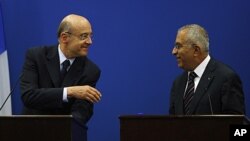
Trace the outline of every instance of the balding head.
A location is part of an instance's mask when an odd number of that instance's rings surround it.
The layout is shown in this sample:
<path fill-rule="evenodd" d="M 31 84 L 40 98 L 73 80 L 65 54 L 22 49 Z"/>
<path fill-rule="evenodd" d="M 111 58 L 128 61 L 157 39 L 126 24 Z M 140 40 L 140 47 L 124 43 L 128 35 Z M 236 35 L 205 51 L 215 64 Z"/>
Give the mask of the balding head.
<path fill-rule="evenodd" d="M 79 25 L 82 25 L 82 23 L 86 23 L 90 24 L 88 20 L 84 17 L 79 15 L 71 14 L 67 16 L 61 21 L 61 22 L 59 26 L 57 34 L 58 38 L 59 38 L 62 32 L 71 32 L 75 30 Z"/>
<path fill-rule="evenodd" d="M 73 14 L 72 14 L 65 17 L 60 24 L 60 25 L 58 29 L 58 39 L 61 51 L 64 53 L 65 57 L 69 58 L 73 58 L 82 56 L 86 56 L 88 53 L 88 49 L 89 47 L 92 43 L 92 30 L 90 22 L 85 18 L 85 17 Z"/>

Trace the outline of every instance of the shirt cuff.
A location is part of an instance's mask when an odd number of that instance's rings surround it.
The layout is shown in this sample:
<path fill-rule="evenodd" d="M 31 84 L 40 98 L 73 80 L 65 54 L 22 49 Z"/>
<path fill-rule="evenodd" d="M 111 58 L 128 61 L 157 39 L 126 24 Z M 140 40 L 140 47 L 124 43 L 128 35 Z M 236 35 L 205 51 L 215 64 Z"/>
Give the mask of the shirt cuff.
<path fill-rule="evenodd" d="M 68 102 L 67 93 L 67 88 L 64 88 L 63 91 L 63 102 Z"/>

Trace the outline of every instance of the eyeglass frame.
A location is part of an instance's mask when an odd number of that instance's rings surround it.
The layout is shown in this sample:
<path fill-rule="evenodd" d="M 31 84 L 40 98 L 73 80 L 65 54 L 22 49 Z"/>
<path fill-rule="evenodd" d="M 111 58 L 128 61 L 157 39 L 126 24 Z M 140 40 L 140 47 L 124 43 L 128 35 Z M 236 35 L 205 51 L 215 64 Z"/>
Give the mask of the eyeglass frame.
<path fill-rule="evenodd" d="M 193 43 L 184 43 L 186 44 L 175 43 L 174 48 L 178 50 L 183 47 L 185 46 L 189 46 L 189 44 L 192 48 L 193 47 L 196 45 Z"/>
<path fill-rule="evenodd" d="M 74 34 L 70 32 L 63 32 L 68 34 L 71 35 L 78 37 L 80 40 L 85 40 L 89 38 L 90 38 L 91 40 L 93 35 L 88 33 L 84 33 L 79 36 Z"/>

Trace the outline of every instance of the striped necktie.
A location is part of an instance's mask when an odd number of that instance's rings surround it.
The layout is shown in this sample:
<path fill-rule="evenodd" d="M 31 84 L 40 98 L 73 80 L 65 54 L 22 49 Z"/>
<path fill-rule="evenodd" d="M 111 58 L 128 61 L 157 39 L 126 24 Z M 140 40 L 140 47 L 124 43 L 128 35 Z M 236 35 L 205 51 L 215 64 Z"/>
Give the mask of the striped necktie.
<path fill-rule="evenodd" d="M 190 106 L 189 108 L 191 102 L 194 95 L 194 86 L 195 88 L 194 81 L 195 77 L 197 77 L 196 73 L 194 72 L 190 72 L 189 74 L 188 81 L 188 85 L 185 92 L 183 99 L 184 109 L 184 113 L 185 115 L 189 115 L 190 113 L 190 108 L 189 110 Z"/>

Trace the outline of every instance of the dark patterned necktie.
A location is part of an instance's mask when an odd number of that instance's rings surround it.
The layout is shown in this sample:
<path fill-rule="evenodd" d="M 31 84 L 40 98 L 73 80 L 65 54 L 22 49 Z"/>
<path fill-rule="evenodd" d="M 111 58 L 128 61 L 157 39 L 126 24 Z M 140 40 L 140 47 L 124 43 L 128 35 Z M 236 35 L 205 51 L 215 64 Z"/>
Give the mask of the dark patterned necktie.
<path fill-rule="evenodd" d="M 63 82 L 65 75 L 66 77 L 67 69 L 70 65 L 70 61 L 69 60 L 65 60 L 62 64 L 61 75 L 61 79 Z"/>
<path fill-rule="evenodd" d="M 188 81 L 188 85 L 184 95 L 183 101 L 184 107 L 184 111 L 185 115 L 189 115 L 190 113 L 189 107 L 191 102 L 194 95 L 194 86 L 195 88 L 194 81 L 195 77 L 197 77 L 196 73 L 194 72 L 190 72 L 189 75 Z"/>

